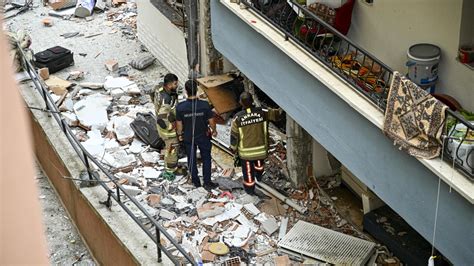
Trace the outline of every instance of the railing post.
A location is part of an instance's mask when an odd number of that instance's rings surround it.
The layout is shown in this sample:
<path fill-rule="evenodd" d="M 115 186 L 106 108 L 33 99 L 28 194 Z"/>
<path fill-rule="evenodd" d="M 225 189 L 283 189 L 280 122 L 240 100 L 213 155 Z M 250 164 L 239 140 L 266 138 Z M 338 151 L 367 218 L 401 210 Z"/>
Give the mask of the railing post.
<path fill-rule="evenodd" d="M 120 193 L 120 189 L 117 184 L 116 189 L 117 199 L 119 203 L 121 202 Z"/>
<path fill-rule="evenodd" d="M 84 150 L 83 153 L 84 160 L 87 170 L 89 176 L 89 180 L 93 180 L 90 168 L 90 166 L 88 158 Z"/>
<path fill-rule="evenodd" d="M 160 240 L 161 242 L 160 232 L 159 228 L 156 226 L 155 225 L 156 233 L 157 249 L 158 263 L 161 263 L 162 261 L 162 252 L 160 248 Z"/>
<path fill-rule="evenodd" d="M 49 111 L 49 106 L 47 102 L 47 98 L 46 91 L 43 87 L 42 89 L 44 102 L 45 102 L 45 109 Z"/>

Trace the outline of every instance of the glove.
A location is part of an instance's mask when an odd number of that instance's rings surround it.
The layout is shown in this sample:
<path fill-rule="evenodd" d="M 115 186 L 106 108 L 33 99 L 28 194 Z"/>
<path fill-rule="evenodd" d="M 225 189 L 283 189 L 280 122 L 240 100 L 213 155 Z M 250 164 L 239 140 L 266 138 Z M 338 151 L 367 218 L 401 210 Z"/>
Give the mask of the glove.
<path fill-rule="evenodd" d="M 167 128 L 166 124 L 164 120 L 160 118 L 158 118 L 157 121 L 158 126 L 163 129 L 166 129 Z"/>
<path fill-rule="evenodd" d="M 174 123 L 176 120 L 176 114 L 175 116 L 174 112 L 170 112 L 168 115 L 168 120 L 170 123 Z"/>

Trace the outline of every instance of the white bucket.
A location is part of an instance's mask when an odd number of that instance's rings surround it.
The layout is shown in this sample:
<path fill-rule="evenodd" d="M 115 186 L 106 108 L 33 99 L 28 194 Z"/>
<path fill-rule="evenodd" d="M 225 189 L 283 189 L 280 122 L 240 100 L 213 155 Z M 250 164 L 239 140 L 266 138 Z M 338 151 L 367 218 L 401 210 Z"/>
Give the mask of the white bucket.
<path fill-rule="evenodd" d="M 408 60 L 406 64 L 408 68 L 408 75 L 409 79 L 418 85 L 425 87 L 432 86 L 435 84 L 438 79 L 438 68 L 440 59 L 441 51 L 439 47 L 435 45 L 423 43 L 413 45 L 409 48 L 407 52 Z"/>

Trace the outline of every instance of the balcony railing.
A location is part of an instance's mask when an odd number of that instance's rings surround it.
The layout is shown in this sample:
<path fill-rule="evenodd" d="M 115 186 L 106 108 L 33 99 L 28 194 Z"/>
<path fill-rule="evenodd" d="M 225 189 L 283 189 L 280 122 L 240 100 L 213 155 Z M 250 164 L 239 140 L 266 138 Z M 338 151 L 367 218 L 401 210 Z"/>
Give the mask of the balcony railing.
<path fill-rule="evenodd" d="M 162 263 L 162 253 L 163 251 L 173 264 L 178 265 L 186 264 L 197 265 L 194 259 L 176 241 L 166 230 L 166 229 L 157 222 L 156 217 L 152 215 L 132 196 L 125 190 L 114 175 L 86 150 L 62 116 L 54 102 L 47 88 L 39 77 L 31 62 L 27 60 L 23 52 L 19 48 L 24 69 L 29 75 L 36 89 L 43 99 L 45 106 L 43 110 L 49 113 L 58 124 L 64 134 L 77 154 L 78 158 L 82 161 L 87 170 L 89 179 L 83 181 L 98 184 L 105 190 L 104 196 L 107 196 L 105 203 L 109 208 L 112 204 L 112 198 L 150 238 L 156 244 L 157 250 L 157 261 Z M 170 242 L 171 246 L 179 252 L 187 262 L 179 261 L 172 253 L 174 251 L 163 246 L 160 240 L 162 235 Z M 126 202 L 130 202 L 146 217 L 146 221 L 142 221 L 127 207 Z M 93 163 L 97 167 L 97 171 L 101 171 L 108 180 L 104 182 L 98 175 L 94 174 L 95 170 L 91 167 Z M 115 191 L 105 184 L 111 182 L 115 187 Z M 145 223 L 152 226 L 146 227 Z"/>
<path fill-rule="evenodd" d="M 385 112 L 390 84 L 393 76 L 393 70 L 388 66 L 364 49 L 356 44 L 336 29 L 317 16 L 307 7 L 297 3 L 293 0 L 240 0 L 244 4 L 284 34 L 286 40 L 291 40 L 317 60 L 325 65 L 334 73 L 350 84 L 353 88 L 381 110 L 381 112 Z M 441 155 L 443 159 L 449 160 L 470 179 L 474 180 L 474 159 L 474 149 L 469 150 L 465 147 L 470 144 L 474 145 L 474 125 L 458 113 L 448 109 L 446 113 L 446 120 L 450 125 L 463 124 L 463 129 L 453 131 L 453 127 L 445 127 L 443 136 L 444 144 L 444 149 Z"/>

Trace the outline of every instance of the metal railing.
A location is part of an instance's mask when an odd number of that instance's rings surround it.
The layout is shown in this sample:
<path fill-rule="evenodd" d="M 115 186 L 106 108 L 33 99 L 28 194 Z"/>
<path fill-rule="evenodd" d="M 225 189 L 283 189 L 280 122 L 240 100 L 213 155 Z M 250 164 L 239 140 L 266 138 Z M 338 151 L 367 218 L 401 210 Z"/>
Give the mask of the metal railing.
<path fill-rule="evenodd" d="M 285 40 L 291 40 L 311 55 L 318 61 L 322 63 L 348 83 L 381 111 L 385 113 L 390 83 L 393 76 L 393 70 L 366 50 L 359 46 L 315 14 L 315 11 L 292 0 L 241 0 L 241 2 L 283 33 Z M 466 144 L 468 133 L 474 131 L 474 126 L 458 113 L 448 109 L 446 113 L 446 121 L 452 121 L 463 124 L 467 128 L 465 136 L 459 139 L 452 136 L 455 132 L 446 127 L 443 133 L 444 149 L 441 158 L 452 161 L 454 165 L 474 181 L 474 165 L 471 165 L 469 160 L 474 156 L 473 150 L 469 151 L 467 155 L 463 153 L 463 144 Z M 452 141 L 460 142 L 453 151 L 452 145 L 448 145 Z"/>
<path fill-rule="evenodd" d="M 306 51 L 325 65 L 335 73 L 349 83 L 360 93 L 366 97 L 381 110 L 384 112 L 390 84 L 389 83 L 393 74 L 392 69 L 365 50 L 357 45 L 330 25 L 318 17 L 309 9 L 293 1 L 281 0 L 240 0 L 244 4 L 264 18 L 284 34 L 286 41 L 290 39 Z M 264 2 L 269 4 L 259 4 Z"/>
<path fill-rule="evenodd" d="M 176 241 L 155 219 L 137 200 L 126 191 L 110 171 L 106 168 L 88 152 L 76 137 L 67 123 L 62 116 L 47 89 L 38 75 L 31 62 L 27 60 L 22 50 L 20 49 L 24 69 L 29 75 L 35 87 L 44 100 L 45 106 L 43 110 L 49 113 L 56 121 L 80 159 L 84 164 L 87 170 L 89 179 L 88 182 L 99 184 L 107 193 L 107 198 L 106 205 L 111 206 L 111 198 L 113 198 L 116 202 L 131 218 L 150 238 L 156 244 L 157 250 L 157 261 L 162 263 L 162 251 L 176 265 L 181 265 L 184 263 L 172 255 L 172 251 L 169 250 L 161 244 L 161 234 L 163 234 L 175 249 L 181 253 L 186 261 L 186 264 L 197 265 L 195 261 Z M 152 225 L 149 230 L 134 214 L 124 203 L 130 201 L 148 220 Z M 96 166 L 108 179 L 107 183 L 112 182 L 115 187 L 115 191 L 107 186 L 104 180 L 99 180 L 99 177 L 94 174 L 94 170 L 91 167 L 91 163 L 95 164 Z"/>

